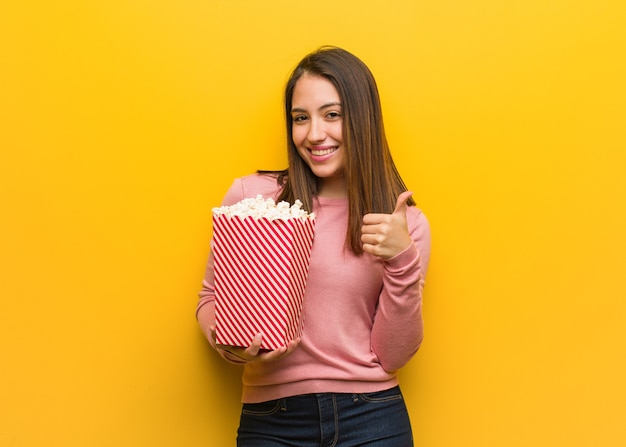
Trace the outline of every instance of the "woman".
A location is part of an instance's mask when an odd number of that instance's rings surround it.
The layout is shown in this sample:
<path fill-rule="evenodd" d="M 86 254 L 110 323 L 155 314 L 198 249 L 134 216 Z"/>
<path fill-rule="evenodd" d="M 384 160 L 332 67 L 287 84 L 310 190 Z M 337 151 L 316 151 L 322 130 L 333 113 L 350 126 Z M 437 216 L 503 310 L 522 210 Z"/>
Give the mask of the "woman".
<path fill-rule="evenodd" d="M 279 350 L 266 352 L 260 350 L 262 335 L 257 335 L 247 348 L 216 349 L 228 361 L 243 364 L 243 406 L 237 440 L 238 446 L 366 446 L 405 447 L 413 445 L 410 423 L 396 373 L 417 351 L 422 340 L 422 293 L 430 252 L 430 230 L 425 216 L 417 209 L 393 162 L 385 136 L 379 97 L 374 78 L 363 62 L 345 50 L 333 47 L 324 47 L 302 59 L 290 77 L 285 92 L 289 169 L 278 172 L 261 172 L 236 180 L 223 201 L 227 206 L 257 194 L 292 203 L 299 198 L 305 209 L 316 213 L 316 226 L 305 295 L 304 314 L 305 327 L 302 338 Z M 214 292 L 212 256 L 210 256 L 197 311 L 200 326 L 214 347 Z"/>

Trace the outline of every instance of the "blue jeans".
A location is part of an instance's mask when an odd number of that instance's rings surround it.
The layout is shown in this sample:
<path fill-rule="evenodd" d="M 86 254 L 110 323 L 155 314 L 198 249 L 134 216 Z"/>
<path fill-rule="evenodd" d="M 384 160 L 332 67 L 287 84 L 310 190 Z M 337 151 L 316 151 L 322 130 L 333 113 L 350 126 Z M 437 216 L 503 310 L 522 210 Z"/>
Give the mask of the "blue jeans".
<path fill-rule="evenodd" d="M 353 447 L 357 446 L 380 447 L 412 447 L 413 443 L 411 427 L 407 409 L 399 387 L 395 387 L 385 391 L 361 394 L 337 393 L 308 394 L 259 403 L 243 405 L 237 440 L 237 447 Z"/>

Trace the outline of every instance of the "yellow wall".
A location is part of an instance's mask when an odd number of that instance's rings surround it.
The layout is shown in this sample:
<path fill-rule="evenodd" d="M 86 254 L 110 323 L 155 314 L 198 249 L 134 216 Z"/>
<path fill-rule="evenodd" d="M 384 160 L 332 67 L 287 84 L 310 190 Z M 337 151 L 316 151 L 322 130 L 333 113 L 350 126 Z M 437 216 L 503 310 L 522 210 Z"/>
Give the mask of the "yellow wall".
<path fill-rule="evenodd" d="M 231 446 L 238 416 L 239 372 L 211 354 L 194 323 L 194 307 L 208 249 L 211 207 L 217 204 L 232 178 L 258 169 L 284 167 L 281 91 L 288 72 L 302 55 L 322 44 L 340 45 L 360 56 L 375 72 L 383 98 L 390 141 L 400 169 L 432 223 L 434 248 L 425 299 L 427 338 L 420 353 L 401 374 L 419 447 L 618 446 L 626 444 L 625 406 L 626 226 L 625 50 L 626 6 L 622 0 L 326 1 L 315 2 L 186 0 L 28 1 L 1 2 L 0 11 L 0 446 Z"/>

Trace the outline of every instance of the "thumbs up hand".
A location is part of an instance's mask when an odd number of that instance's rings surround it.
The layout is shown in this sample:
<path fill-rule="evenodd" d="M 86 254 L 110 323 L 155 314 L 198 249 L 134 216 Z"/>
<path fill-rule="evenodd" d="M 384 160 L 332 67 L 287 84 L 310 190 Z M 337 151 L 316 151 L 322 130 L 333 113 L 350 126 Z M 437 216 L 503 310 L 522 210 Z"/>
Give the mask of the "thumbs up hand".
<path fill-rule="evenodd" d="M 398 197 L 393 214 L 378 214 L 374 213 L 366 214 L 363 218 L 363 224 L 361 228 L 361 241 L 363 245 L 363 251 L 382 258 L 386 260 L 391 258 L 403 251 L 412 244 L 412 240 L 409 234 L 406 216 L 406 211 L 407 207 L 406 203 L 413 193 L 409 191 L 405 191 Z"/>

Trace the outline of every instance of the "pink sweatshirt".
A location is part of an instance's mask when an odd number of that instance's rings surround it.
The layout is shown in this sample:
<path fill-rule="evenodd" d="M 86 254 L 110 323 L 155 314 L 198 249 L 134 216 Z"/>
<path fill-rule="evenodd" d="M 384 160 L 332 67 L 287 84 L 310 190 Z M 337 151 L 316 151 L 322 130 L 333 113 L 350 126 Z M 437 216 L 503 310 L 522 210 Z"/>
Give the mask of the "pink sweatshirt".
<path fill-rule="evenodd" d="M 265 401 L 300 394 L 327 392 L 363 393 L 385 390 L 398 384 L 397 370 L 406 364 L 417 351 L 423 338 L 422 306 L 422 294 L 430 251 L 430 233 L 428 221 L 421 211 L 414 207 L 408 207 L 407 216 L 409 231 L 414 243 L 403 252 L 386 261 L 368 254 L 356 256 L 344 247 L 348 216 L 348 199 L 318 198 L 312 211 L 316 213 L 315 235 L 304 301 L 304 329 L 301 342 L 291 354 L 274 362 L 249 362 L 244 365 L 242 401 L 248 403 Z M 258 194 L 276 199 L 279 191 L 275 178 L 256 174 L 235 180 L 222 203 L 229 206 L 247 197 L 254 197 Z M 200 325 L 207 332 L 214 319 L 214 304 L 213 263 L 210 255 L 197 309 Z"/>

